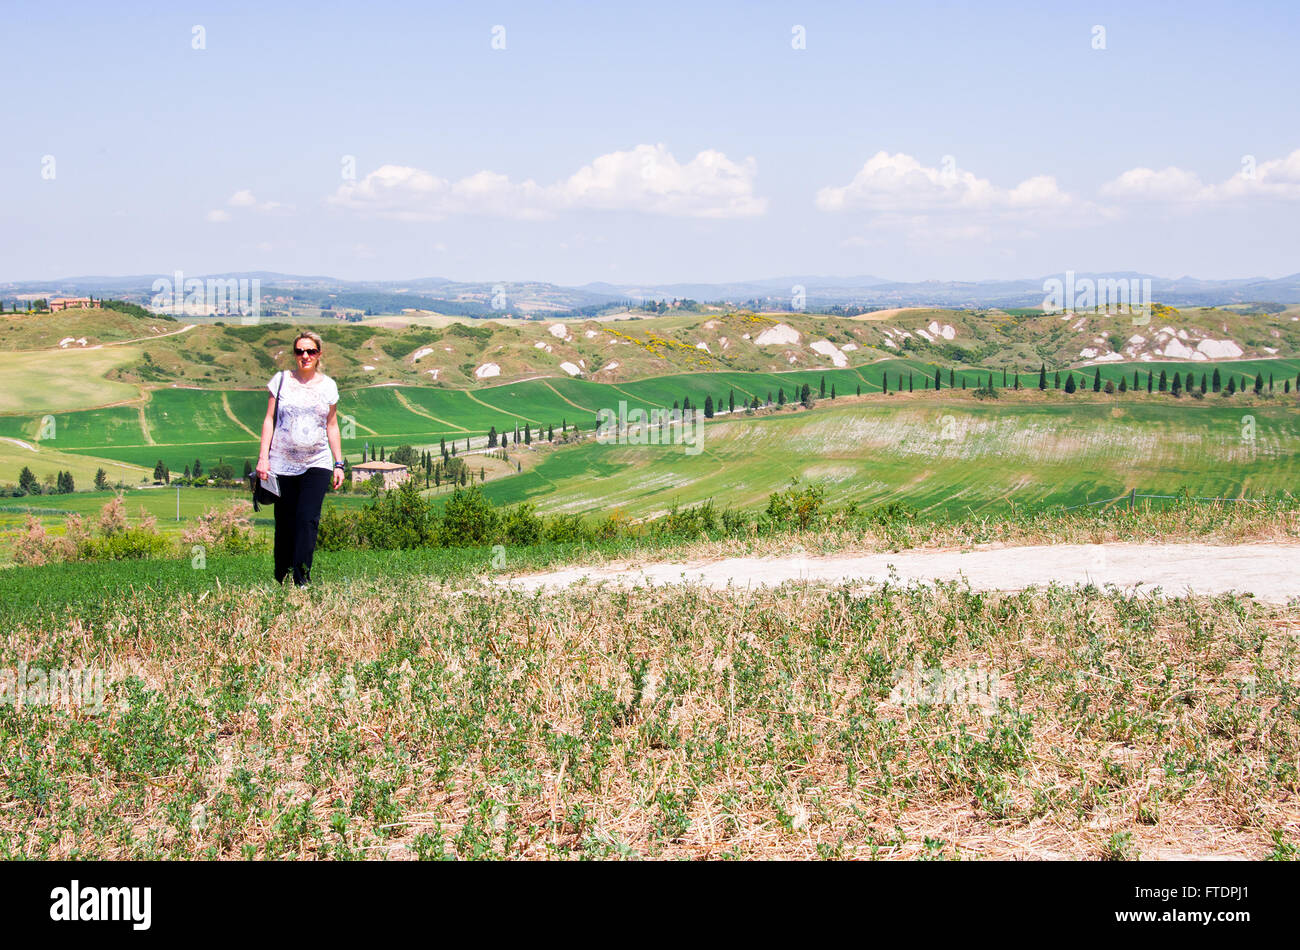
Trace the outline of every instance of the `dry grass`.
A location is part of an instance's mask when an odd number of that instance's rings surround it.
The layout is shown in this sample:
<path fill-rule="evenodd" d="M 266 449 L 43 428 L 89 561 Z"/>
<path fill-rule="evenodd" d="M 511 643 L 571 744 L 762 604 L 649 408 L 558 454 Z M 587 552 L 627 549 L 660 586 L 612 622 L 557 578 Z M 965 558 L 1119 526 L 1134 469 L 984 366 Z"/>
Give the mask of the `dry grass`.
<path fill-rule="evenodd" d="M 1156 600 L 1091 589 L 982 594 L 952 586 L 859 593 L 801 585 L 746 593 L 685 587 L 613 592 L 578 589 L 542 598 L 486 587 L 460 592 L 417 578 L 341 584 L 304 594 L 241 590 L 148 602 L 127 597 L 95 627 L 12 629 L 2 641 L 6 664 L 102 666 L 110 683 L 106 710 L 98 716 L 54 707 L 0 708 L 0 854 L 11 857 L 295 857 L 1001 858 L 1292 855 L 1300 841 L 1300 730 L 1296 611 L 1235 598 Z M 997 702 L 914 704 L 898 688 L 907 670 L 977 668 L 995 677 Z"/>

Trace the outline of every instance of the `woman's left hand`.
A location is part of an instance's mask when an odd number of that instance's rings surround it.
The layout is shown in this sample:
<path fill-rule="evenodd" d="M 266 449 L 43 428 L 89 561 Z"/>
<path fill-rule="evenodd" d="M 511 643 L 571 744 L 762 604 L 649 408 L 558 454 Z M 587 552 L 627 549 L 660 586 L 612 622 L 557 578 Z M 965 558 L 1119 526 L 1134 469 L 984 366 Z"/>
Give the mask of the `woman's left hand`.
<path fill-rule="evenodd" d="M 333 468 L 332 486 L 334 490 L 340 489 L 344 480 L 344 474 L 342 468 Z"/>

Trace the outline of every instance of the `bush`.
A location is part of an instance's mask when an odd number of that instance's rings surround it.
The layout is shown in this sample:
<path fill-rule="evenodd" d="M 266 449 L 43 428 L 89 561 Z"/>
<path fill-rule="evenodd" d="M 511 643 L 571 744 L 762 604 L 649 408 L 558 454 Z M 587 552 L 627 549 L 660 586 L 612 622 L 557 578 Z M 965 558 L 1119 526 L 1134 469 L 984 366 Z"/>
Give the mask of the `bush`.
<path fill-rule="evenodd" d="M 864 515 L 865 520 L 870 523 L 882 525 L 889 525 L 897 523 L 909 523 L 915 521 L 918 513 L 914 507 L 899 501 L 895 501 L 882 505 L 876 506 Z"/>
<path fill-rule="evenodd" d="M 679 510 L 675 505 L 665 517 L 655 523 L 652 530 L 655 535 L 661 537 L 699 537 L 715 530 L 718 525 L 717 513 L 711 500 L 697 506 Z"/>
<path fill-rule="evenodd" d="M 510 545 L 530 545 L 538 543 L 542 539 L 543 527 L 542 519 L 536 515 L 536 506 L 532 503 L 525 502 L 507 509 L 501 519 L 501 538 L 504 543 Z"/>
<path fill-rule="evenodd" d="M 408 549 L 433 545 L 437 536 L 438 526 L 436 517 L 412 480 L 407 479 L 396 489 L 381 493 L 359 513 L 357 521 L 357 535 L 365 546 L 381 549 Z"/>
<path fill-rule="evenodd" d="M 438 542 L 444 546 L 453 547 L 477 546 L 490 544 L 496 539 L 500 516 L 478 486 L 474 486 L 467 489 L 456 489 L 446 503 L 438 533 Z"/>
<path fill-rule="evenodd" d="M 323 508 L 318 528 L 317 543 L 318 547 L 327 551 L 338 551 L 363 547 L 359 526 L 359 511 L 346 509 L 328 502 Z"/>
<path fill-rule="evenodd" d="M 594 537 L 598 540 L 613 540 L 621 538 L 637 536 L 640 532 L 638 526 L 631 522 L 623 512 L 615 509 L 609 516 L 597 523 L 593 531 Z"/>
<path fill-rule="evenodd" d="M 747 534 L 750 526 L 748 516 L 742 511 L 736 511 L 729 508 L 721 512 L 721 524 L 725 533 L 734 536 Z"/>
<path fill-rule="evenodd" d="M 551 543 L 578 543 L 592 540 L 592 534 L 580 516 L 575 514 L 558 515 L 547 520 L 543 532 L 544 540 Z"/>
<path fill-rule="evenodd" d="M 184 532 L 181 538 L 182 554 L 186 554 L 194 544 L 202 545 L 207 553 L 236 554 L 251 553 L 262 546 L 255 534 L 252 519 L 252 503 L 246 500 L 240 500 L 223 509 L 209 508 L 197 520 L 194 526 Z"/>
<path fill-rule="evenodd" d="M 160 558 L 172 553 L 172 548 L 165 537 L 146 527 L 129 527 L 113 534 L 84 538 L 78 548 L 78 557 L 89 560 L 118 560 Z"/>
<path fill-rule="evenodd" d="M 819 520 L 826 490 L 821 485 L 813 485 L 801 488 L 796 480 L 792 480 L 790 487 L 783 492 L 770 495 L 765 515 L 770 525 L 776 527 L 784 527 L 792 523 L 802 530 L 811 526 Z"/>

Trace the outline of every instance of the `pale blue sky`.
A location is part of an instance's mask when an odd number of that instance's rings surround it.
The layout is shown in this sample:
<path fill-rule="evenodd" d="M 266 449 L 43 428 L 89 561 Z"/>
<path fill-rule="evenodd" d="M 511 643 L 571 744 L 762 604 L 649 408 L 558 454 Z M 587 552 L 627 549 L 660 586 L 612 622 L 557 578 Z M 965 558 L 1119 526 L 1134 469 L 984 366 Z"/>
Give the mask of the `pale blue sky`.
<path fill-rule="evenodd" d="M 8 3 L 1 9 L 0 115 L 8 144 L 0 152 L 0 281 L 105 274 L 270 270 L 351 278 L 650 282 L 731 280 L 790 274 L 872 274 L 904 280 L 1028 277 L 1065 271 L 1141 270 L 1164 276 L 1278 276 L 1300 270 L 1300 60 L 1300 5 L 1293 3 L 764 3 L 544 4 L 316 3 Z M 355 155 L 356 180 L 342 179 L 342 160 Z M 792 49 L 793 27 L 805 28 L 806 49 Z M 203 26 L 206 49 L 192 49 L 193 26 Z M 505 49 L 491 48 L 495 25 L 504 26 Z M 1094 26 L 1105 26 L 1105 49 L 1094 49 Z M 54 178 L 42 179 L 43 157 L 54 156 Z M 1255 177 L 1242 177 L 1243 156 L 1254 156 Z"/>

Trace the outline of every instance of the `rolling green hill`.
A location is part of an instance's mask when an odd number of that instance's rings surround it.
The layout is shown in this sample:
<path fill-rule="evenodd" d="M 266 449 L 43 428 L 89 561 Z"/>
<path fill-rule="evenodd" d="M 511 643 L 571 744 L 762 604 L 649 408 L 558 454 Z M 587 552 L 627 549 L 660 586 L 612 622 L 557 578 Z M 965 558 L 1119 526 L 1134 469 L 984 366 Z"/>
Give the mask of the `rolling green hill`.
<path fill-rule="evenodd" d="M 1138 486 L 1166 489 L 1187 485 L 1209 494 L 1282 490 L 1292 486 L 1290 425 L 1299 403 L 1292 384 L 1300 380 L 1299 314 L 1161 308 L 1150 325 L 1135 325 L 1133 316 L 909 310 L 836 319 L 802 314 L 679 314 L 642 320 L 450 323 L 439 327 L 324 326 L 326 369 L 340 383 L 345 452 L 355 461 L 364 447 L 436 447 L 441 440 L 482 448 L 488 431 L 563 429 L 577 425 L 590 434 L 600 410 L 668 408 L 688 400 L 700 408 L 710 396 L 719 412 L 735 401 L 738 412 L 708 425 L 708 450 L 692 458 L 665 448 L 591 445 L 533 448 L 515 456 L 527 470 L 488 484 L 500 500 L 538 499 L 551 509 L 590 511 L 620 506 L 635 517 L 712 497 L 724 504 L 755 505 L 794 476 L 822 482 L 835 494 L 869 503 L 900 497 L 920 507 L 979 508 L 1006 500 L 1075 503 Z M 0 484 L 15 482 L 23 464 L 42 476 L 71 467 L 81 487 L 103 465 L 112 478 L 137 483 L 160 458 L 176 472 L 200 458 L 205 466 L 255 459 L 270 373 L 283 362 L 294 331 L 285 325 L 189 326 L 114 312 L 81 311 L 78 315 L 10 315 L 3 326 L 11 351 L 0 356 L 5 396 L 0 418 Z M 1209 384 L 1215 371 L 1247 394 L 1179 400 L 1145 391 L 1163 375 Z M 1261 456 L 1227 465 L 1216 454 L 1246 413 L 1256 418 Z M 739 414 L 754 399 L 796 401 L 801 386 L 842 397 L 811 412 Z M 932 438 L 936 417 L 971 435 L 959 453 Z M 1092 396 L 1095 375 L 1138 392 Z M 970 391 L 990 381 L 1003 393 L 998 402 L 979 402 Z M 1082 392 L 1069 397 L 1055 389 L 1058 374 L 1063 383 L 1071 374 Z M 1023 450 L 1026 433 L 1049 433 L 1032 451 Z M 78 318 L 85 333 L 70 344 L 64 335 Z M 1037 392 L 1042 363 L 1047 363 L 1049 394 Z M 1251 394 L 1257 374 L 1266 383 L 1263 397 Z M 1229 351 L 1256 358 L 1210 359 Z M 555 370 L 561 359 L 579 374 Z"/>
<path fill-rule="evenodd" d="M 929 394 L 782 414 L 721 420 L 705 427 L 701 453 L 691 456 L 679 445 L 602 445 L 593 441 L 556 451 L 520 476 L 487 483 L 486 492 L 499 503 L 535 500 L 546 510 L 592 514 L 620 510 L 634 518 L 660 515 L 673 504 L 685 506 L 711 499 L 720 507 L 754 508 L 795 479 L 825 485 L 829 500 L 871 506 L 899 500 L 919 509 L 979 513 L 1011 505 L 1078 504 L 1117 496 L 1133 488 L 1160 494 L 1186 487 L 1196 495 L 1239 497 L 1294 491 L 1300 480 L 1300 417 L 1294 405 L 1241 407 L 1211 400 L 1174 404 L 1143 395 L 1128 403 L 1089 394 L 1071 402 L 1039 400 L 1036 394 L 983 403 L 955 394 Z"/>

